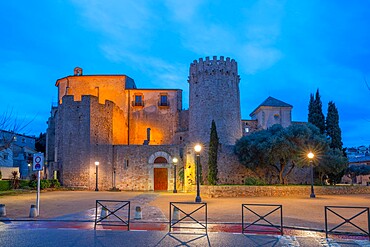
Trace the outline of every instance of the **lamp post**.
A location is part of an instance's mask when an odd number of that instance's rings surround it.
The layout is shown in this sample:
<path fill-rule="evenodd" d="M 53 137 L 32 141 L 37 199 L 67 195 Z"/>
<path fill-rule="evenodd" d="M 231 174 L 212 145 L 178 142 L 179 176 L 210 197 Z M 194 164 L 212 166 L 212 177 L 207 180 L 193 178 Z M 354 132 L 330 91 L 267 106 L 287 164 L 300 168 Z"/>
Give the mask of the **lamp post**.
<path fill-rule="evenodd" d="M 176 184 L 176 171 L 177 173 L 176 168 L 178 160 L 175 156 L 172 161 L 173 161 L 174 171 L 174 186 L 173 193 L 177 193 Z"/>
<path fill-rule="evenodd" d="M 196 155 L 196 179 L 197 191 L 197 195 L 195 199 L 195 202 L 201 202 L 200 191 L 200 158 L 200 152 L 202 148 L 198 143 L 194 148 Z"/>
<path fill-rule="evenodd" d="M 96 186 L 95 191 L 99 191 L 98 186 L 98 167 L 100 163 L 98 162 L 100 161 L 95 161 L 96 171 Z"/>
<path fill-rule="evenodd" d="M 311 191 L 310 198 L 315 198 L 315 196 L 313 184 L 313 162 L 314 154 L 311 152 L 310 151 L 307 155 L 307 157 L 308 157 L 310 161 L 311 171 Z"/>
<path fill-rule="evenodd" d="M 28 178 L 30 178 L 30 173 L 31 165 L 32 164 L 28 163 Z"/>

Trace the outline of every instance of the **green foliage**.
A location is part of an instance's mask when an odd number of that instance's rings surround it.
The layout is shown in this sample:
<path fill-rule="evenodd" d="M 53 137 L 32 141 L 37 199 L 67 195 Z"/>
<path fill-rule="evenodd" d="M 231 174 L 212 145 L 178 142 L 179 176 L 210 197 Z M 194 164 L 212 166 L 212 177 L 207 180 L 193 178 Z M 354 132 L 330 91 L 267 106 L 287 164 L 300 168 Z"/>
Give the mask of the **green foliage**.
<path fill-rule="evenodd" d="M 0 191 L 6 191 L 11 189 L 11 181 L 7 180 L 1 180 L 0 183 Z"/>
<path fill-rule="evenodd" d="M 320 178 L 324 177 L 325 174 L 328 178 L 331 184 L 335 184 L 339 182 L 344 174 L 344 172 L 348 165 L 348 159 L 343 154 L 343 152 L 338 149 L 328 149 L 325 154 L 321 155 L 320 159 L 320 163 L 316 170 L 319 174 Z"/>
<path fill-rule="evenodd" d="M 19 181 L 18 172 L 16 171 L 14 171 L 11 173 L 12 175 L 10 182 L 11 180 L 11 188 L 14 189 L 18 189 L 20 184 L 20 179 Z"/>
<path fill-rule="evenodd" d="M 339 126 L 339 116 L 338 111 L 335 105 L 331 100 L 328 104 L 328 109 L 326 121 L 326 132 L 331 142 L 330 145 L 331 148 L 336 149 L 342 150 L 343 146 L 342 148 L 343 142 L 342 144 L 341 130 Z"/>
<path fill-rule="evenodd" d="M 247 185 L 255 185 L 259 186 L 266 185 L 265 181 L 261 179 L 253 177 L 249 177 L 245 179 L 244 184 Z"/>
<path fill-rule="evenodd" d="M 182 185 L 183 184 L 184 184 L 185 175 L 184 171 L 184 167 L 181 167 L 178 172 L 179 179 Z"/>
<path fill-rule="evenodd" d="M 60 187 L 60 184 L 58 180 L 56 179 L 49 180 L 43 179 L 41 180 L 40 181 L 40 189 L 52 188 L 56 188 Z M 29 187 L 36 189 L 37 187 L 37 179 L 35 180 L 31 180 L 29 183 Z"/>
<path fill-rule="evenodd" d="M 208 181 L 209 185 L 216 185 L 217 183 L 217 177 L 218 173 L 217 160 L 218 153 L 219 139 L 217 133 L 216 125 L 214 120 L 212 120 L 210 138 L 209 150 L 208 169 Z"/>
<path fill-rule="evenodd" d="M 324 135 L 321 135 L 319 129 L 311 124 L 305 125 L 292 125 L 284 129 L 281 125 L 273 125 L 271 128 L 253 133 L 238 140 L 235 147 L 235 151 L 238 156 L 241 163 L 252 170 L 258 167 L 270 169 L 277 172 L 279 176 L 279 180 L 280 184 L 286 184 L 286 178 L 291 173 L 295 166 L 303 166 L 309 164 L 305 158 L 308 150 L 315 150 L 316 153 L 326 151 L 328 144 Z"/>
<path fill-rule="evenodd" d="M 321 134 L 324 134 L 326 129 L 325 126 L 325 117 L 322 111 L 322 106 L 321 97 L 319 93 L 319 89 L 317 89 L 315 98 L 313 94 L 310 95 L 308 119 L 308 122 L 314 125 L 319 128 Z"/>
<path fill-rule="evenodd" d="M 26 189 L 30 188 L 29 184 L 29 180 L 20 180 L 19 187 L 21 189 Z"/>
<path fill-rule="evenodd" d="M 60 187 L 60 183 L 57 179 L 48 180 L 50 181 L 50 188 L 59 188 Z"/>

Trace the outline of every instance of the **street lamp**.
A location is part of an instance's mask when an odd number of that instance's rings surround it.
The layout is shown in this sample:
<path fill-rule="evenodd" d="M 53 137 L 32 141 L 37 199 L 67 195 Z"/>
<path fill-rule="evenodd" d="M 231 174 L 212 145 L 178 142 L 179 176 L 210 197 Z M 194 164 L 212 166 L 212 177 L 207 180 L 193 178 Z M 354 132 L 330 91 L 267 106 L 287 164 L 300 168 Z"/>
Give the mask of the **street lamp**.
<path fill-rule="evenodd" d="M 313 162 L 314 154 L 311 152 L 310 151 L 307 155 L 307 157 L 308 157 L 310 161 L 311 171 L 311 191 L 310 198 L 315 198 L 315 196 L 313 184 Z"/>
<path fill-rule="evenodd" d="M 98 186 L 98 167 L 100 163 L 98 162 L 100 161 L 95 161 L 96 171 L 96 186 L 95 191 L 99 191 Z"/>
<path fill-rule="evenodd" d="M 173 193 L 177 193 L 176 184 L 176 168 L 178 160 L 175 156 L 172 161 L 173 161 L 174 171 L 174 186 Z"/>
<path fill-rule="evenodd" d="M 32 164 L 28 163 L 28 178 L 30 178 L 30 175 L 31 165 Z"/>
<path fill-rule="evenodd" d="M 202 148 L 201 145 L 197 144 L 194 148 L 196 155 L 196 177 L 197 191 L 197 195 L 195 199 L 195 202 L 201 202 L 200 191 L 200 158 L 200 152 Z"/>

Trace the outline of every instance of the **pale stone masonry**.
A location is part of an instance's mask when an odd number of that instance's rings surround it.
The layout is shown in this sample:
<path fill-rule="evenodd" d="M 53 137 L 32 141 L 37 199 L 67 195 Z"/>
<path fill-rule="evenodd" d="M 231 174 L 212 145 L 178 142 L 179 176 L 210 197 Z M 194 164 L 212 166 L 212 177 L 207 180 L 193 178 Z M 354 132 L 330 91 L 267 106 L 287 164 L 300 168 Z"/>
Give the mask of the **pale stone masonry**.
<path fill-rule="evenodd" d="M 246 178 L 261 171 L 250 171 L 240 164 L 233 150 L 235 142 L 244 135 L 247 122 L 254 128 L 248 129 L 248 133 L 269 126 L 272 122 L 261 123 L 262 119 L 241 120 L 240 107 L 239 77 L 236 60 L 220 56 L 196 60 L 191 64 L 188 78 L 190 95 L 188 110 L 182 110 L 182 89 L 139 89 L 133 79 L 125 75 L 83 75 L 83 70 L 77 67 L 73 76 L 68 76 L 57 80 L 58 94 L 58 106 L 52 108 L 52 114 L 48 121 L 47 140 L 47 148 L 48 176 L 58 177 L 64 186 L 95 189 L 96 177 L 95 161 L 99 161 L 98 172 L 98 187 L 103 191 L 114 187 L 124 190 L 172 190 L 174 183 L 174 165 L 171 160 L 178 157 L 177 172 L 177 187 L 184 190 L 191 190 L 195 180 L 195 156 L 193 148 L 198 141 L 203 147 L 201 158 L 203 180 L 207 181 L 208 144 L 212 119 L 216 122 L 220 143 L 218 163 L 219 175 L 219 184 L 243 184 Z M 273 115 L 272 119 L 276 119 L 274 111 L 279 110 L 280 123 L 284 126 L 291 122 L 290 115 L 291 107 L 266 108 L 262 105 L 256 109 L 255 114 Z M 307 180 L 305 175 L 294 175 L 292 181 L 304 184 Z"/>

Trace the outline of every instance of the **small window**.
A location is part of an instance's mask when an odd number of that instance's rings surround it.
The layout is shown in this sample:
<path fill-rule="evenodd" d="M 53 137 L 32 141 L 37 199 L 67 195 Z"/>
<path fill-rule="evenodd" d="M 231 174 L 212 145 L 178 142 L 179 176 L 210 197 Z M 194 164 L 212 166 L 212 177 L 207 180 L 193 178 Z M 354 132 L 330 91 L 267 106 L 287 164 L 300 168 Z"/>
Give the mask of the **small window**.
<path fill-rule="evenodd" d="M 26 139 L 24 138 L 22 138 L 22 143 L 26 143 Z"/>
<path fill-rule="evenodd" d="M 4 160 L 8 160 L 8 155 L 6 154 L 4 154 Z"/>
<path fill-rule="evenodd" d="M 133 106 L 144 106 L 143 99 L 143 95 L 141 94 L 135 94 L 134 97 Z"/>
<path fill-rule="evenodd" d="M 168 97 L 168 95 L 166 94 L 160 94 L 159 104 L 158 105 L 163 107 L 164 105 L 164 107 L 169 106 Z"/>
<path fill-rule="evenodd" d="M 246 127 L 245 129 L 245 133 L 249 133 L 249 127 Z"/>
<path fill-rule="evenodd" d="M 17 141 L 17 137 L 15 135 L 13 138 L 14 141 Z"/>

